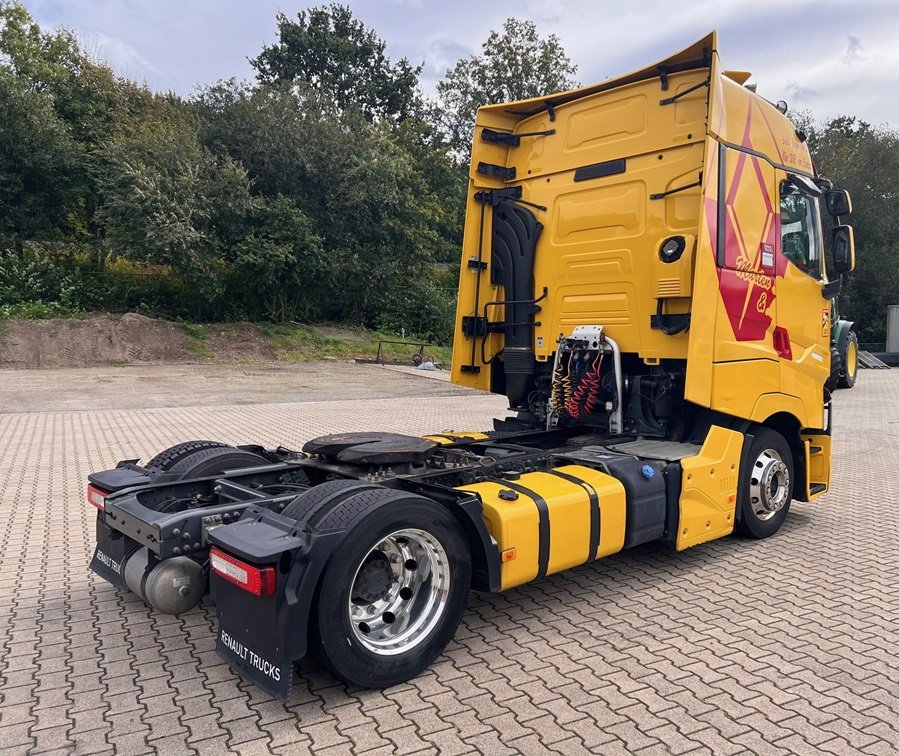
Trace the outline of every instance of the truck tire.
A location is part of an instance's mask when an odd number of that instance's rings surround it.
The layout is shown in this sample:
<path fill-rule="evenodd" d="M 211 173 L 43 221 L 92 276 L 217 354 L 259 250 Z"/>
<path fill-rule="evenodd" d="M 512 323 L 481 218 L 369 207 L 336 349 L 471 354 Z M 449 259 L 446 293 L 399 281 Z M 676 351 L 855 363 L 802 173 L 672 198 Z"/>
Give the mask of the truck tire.
<path fill-rule="evenodd" d="M 742 476 L 737 505 L 739 514 L 735 527 L 735 533 L 743 537 L 760 539 L 769 537 L 778 531 L 787 517 L 792 499 L 793 485 L 795 478 L 792 454 L 789 445 L 782 435 L 769 428 L 757 428 L 746 459 L 749 467 Z"/>
<path fill-rule="evenodd" d="M 831 359 L 831 368 L 830 373 L 825 382 L 824 386 L 827 391 L 831 393 L 837 389 L 839 382 L 842 369 L 842 356 L 837 346 L 831 345 L 830 351 Z"/>
<path fill-rule="evenodd" d="M 219 442 L 204 440 L 196 440 L 181 443 L 164 450 L 148 461 L 144 466 L 146 468 L 167 472 L 184 457 L 196 451 L 211 448 L 229 446 L 226 444 Z"/>
<path fill-rule="evenodd" d="M 362 491 L 375 490 L 384 490 L 384 486 L 364 483 L 354 479 L 342 479 L 329 481 L 319 484 L 300 494 L 288 504 L 280 514 L 293 519 L 302 520 L 305 524 L 314 525 L 323 517 L 328 508 L 335 506 L 345 499 Z"/>
<path fill-rule="evenodd" d="M 182 479 L 197 478 L 219 474 L 227 470 L 254 467 L 271 464 L 268 460 L 257 454 L 236 447 L 224 446 L 202 449 L 194 452 L 184 457 L 168 470 L 173 473 L 180 473 Z"/>
<path fill-rule="evenodd" d="M 227 470 L 232 470 L 247 467 L 253 467 L 270 464 L 265 458 L 251 452 L 235 447 L 213 442 L 190 442 L 207 444 L 188 451 L 175 459 L 164 460 L 165 467 L 160 469 L 171 474 L 177 474 L 177 479 L 199 478 L 219 474 Z"/>
<path fill-rule="evenodd" d="M 349 684 L 382 689 L 416 677 L 440 655 L 455 632 L 466 608 L 471 578 L 471 562 L 467 542 L 457 521 L 445 508 L 422 496 L 382 488 L 356 493 L 328 511 L 319 523 L 319 528 L 348 528 L 347 536 L 327 564 L 316 599 L 312 628 L 322 660 L 335 675 Z"/>
<path fill-rule="evenodd" d="M 838 383 L 838 388 L 852 388 L 856 383 L 858 367 L 858 338 L 856 333 L 853 331 L 848 335 L 843 353 L 841 354 L 842 364 L 839 376 Z"/>

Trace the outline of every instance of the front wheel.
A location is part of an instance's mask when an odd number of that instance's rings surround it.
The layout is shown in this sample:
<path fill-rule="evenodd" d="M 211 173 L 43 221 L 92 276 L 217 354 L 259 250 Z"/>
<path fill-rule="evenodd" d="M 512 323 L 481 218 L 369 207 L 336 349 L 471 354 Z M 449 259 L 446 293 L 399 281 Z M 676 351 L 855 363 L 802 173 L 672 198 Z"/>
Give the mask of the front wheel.
<path fill-rule="evenodd" d="M 839 376 L 838 383 L 838 387 L 843 388 L 851 388 L 856 384 L 858 365 L 858 339 L 857 335 L 854 331 L 849 333 L 846 341 L 844 353 L 842 356 L 842 365 Z"/>
<path fill-rule="evenodd" d="M 466 607 L 471 577 L 470 552 L 457 520 L 440 505 L 418 496 L 395 491 L 367 491 L 349 499 L 322 519 L 317 527 L 327 529 L 332 515 L 337 526 L 352 521 L 345 540 L 329 562 L 318 595 L 315 628 L 323 660 L 338 677 L 351 684 L 375 688 L 389 687 L 415 677 L 436 659 L 454 634 Z"/>
<path fill-rule="evenodd" d="M 759 539 L 766 538 L 777 532 L 787 517 L 792 499 L 794 476 L 793 458 L 789 445 L 782 435 L 768 428 L 759 428 L 755 434 L 747 456 L 749 468 L 744 473 L 738 497 L 739 518 L 734 530 L 740 536 Z"/>

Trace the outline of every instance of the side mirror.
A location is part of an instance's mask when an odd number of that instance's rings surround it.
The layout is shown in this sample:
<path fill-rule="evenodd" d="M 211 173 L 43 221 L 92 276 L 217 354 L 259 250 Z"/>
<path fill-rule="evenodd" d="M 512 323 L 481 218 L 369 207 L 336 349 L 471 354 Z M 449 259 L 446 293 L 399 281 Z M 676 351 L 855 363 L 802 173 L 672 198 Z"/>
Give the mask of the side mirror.
<path fill-rule="evenodd" d="M 852 227 L 848 225 L 838 225 L 833 228 L 831 246 L 834 264 L 834 272 L 838 275 L 842 275 L 847 273 L 854 269 L 855 265 L 855 259 L 854 236 Z"/>
<path fill-rule="evenodd" d="M 839 216 L 850 215 L 852 211 L 852 206 L 850 196 L 846 190 L 829 190 L 824 193 L 825 202 L 827 210 L 830 215 L 835 217 Z"/>

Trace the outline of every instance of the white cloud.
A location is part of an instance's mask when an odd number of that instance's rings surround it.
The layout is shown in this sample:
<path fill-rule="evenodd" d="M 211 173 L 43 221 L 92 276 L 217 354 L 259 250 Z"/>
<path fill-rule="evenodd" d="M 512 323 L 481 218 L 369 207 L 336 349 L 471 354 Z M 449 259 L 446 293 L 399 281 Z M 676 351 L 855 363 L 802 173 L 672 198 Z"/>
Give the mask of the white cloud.
<path fill-rule="evenodd" d="M 753 71 L 760 92 L 769 99 L 792 99 L 794 107 L 808 107 L 820 118 L 848 112 L 875 123 L 888 122 L 899 128 L 899 98 L 892 97 L 899 80 L 899 47 L 894 40 L 899 24 L 899 5 L 892 0 L 855 0 L 851 5 L 833 0 L 654 0 L 516 0 L 504 4 L 473 0 L 347 0 L 355 14 L 387 41 L 391 58 L 408 57 L 413 63 L 426 62 L 421 84 L 428 93 L 459 57 L 479 51 L 490 30 L 499 28 L 507 16 L 533 19 L 542 34 L 556 33 L 578 70 L 578 78 L 586 84 L 624 73 L 664 57 L 704 36 L 712 27 L 719 29 L 722 60 L 726 67 Z M 66 24 L 88 39 L 95 33 L 98 47 L 116 69 L 147 80 L 152 87 L 189 93 L 194 85 L 232 76 L 252 77 L 247 60 L 275 38 L 275 14 L 280 8 L 292 16 L 300 7 L 322 4 L 327 0 L 308 0 L 288 6 L 279 0 L 29 0 L 29 6 L 43 24 Z"/>
<path fill-rule="evenodd" d="M 121 75 L 139 82 L 145 82 L 151 78 L 156 81 L 166 76 L 135 48 L 123 40 L 99 31 L 93 31 L 87 33 L 79 32 L 79 37 L 83 47 L 94 59 L 104 62 Z"/>

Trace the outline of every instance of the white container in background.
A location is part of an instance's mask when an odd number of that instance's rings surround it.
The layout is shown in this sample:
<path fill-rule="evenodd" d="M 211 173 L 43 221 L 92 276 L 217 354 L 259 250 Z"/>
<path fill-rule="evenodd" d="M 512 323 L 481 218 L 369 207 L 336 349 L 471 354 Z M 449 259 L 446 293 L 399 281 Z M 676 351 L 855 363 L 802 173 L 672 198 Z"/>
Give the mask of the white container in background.
<path fill-rule="evenodd" d="M 899 304 L 888 306 L 886 349 L 887 352 L 899 352 Z"/>

